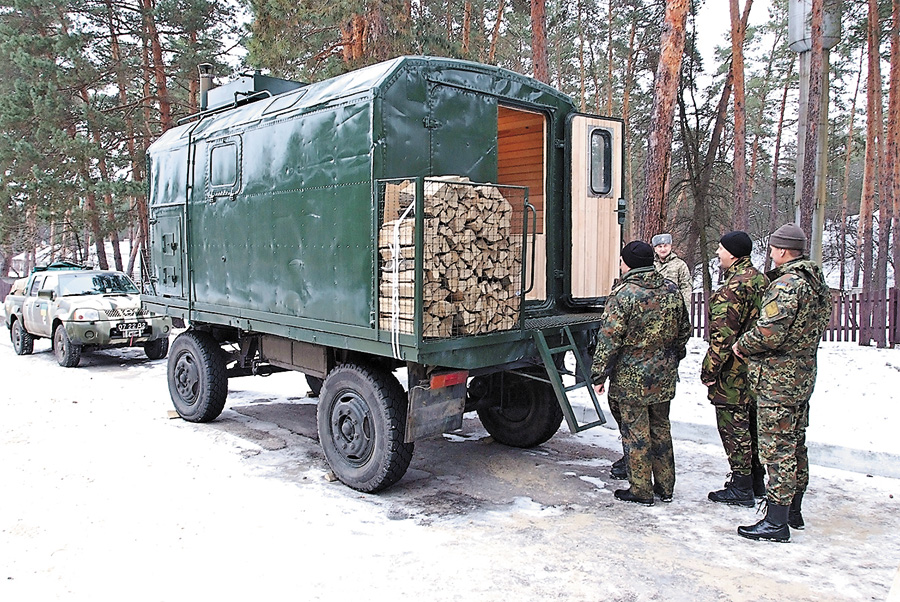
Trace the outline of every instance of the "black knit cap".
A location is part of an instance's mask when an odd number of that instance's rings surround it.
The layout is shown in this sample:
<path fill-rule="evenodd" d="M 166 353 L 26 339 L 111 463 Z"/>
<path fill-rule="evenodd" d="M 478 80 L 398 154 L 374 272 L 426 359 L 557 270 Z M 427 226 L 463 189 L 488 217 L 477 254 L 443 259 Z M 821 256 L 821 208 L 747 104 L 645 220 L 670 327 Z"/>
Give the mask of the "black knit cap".
<path fill-rule="evenodd" d="M 722 236 L 719 242 L 727 251 L 737 258 L 749 256 L 752 250 L 752 241 L 747 233 L 743 231 L 732 231 Z"/>
<path fill-rule="evenodd" d="M 653 248 L 647 243 L 640 241 L 632 241 L 625 245 L 621 252 L 621 256 L 626 265 L 630 268 L 634 269 L 638 268 L 649 267 L 653 265 L 654 255 Z"/>

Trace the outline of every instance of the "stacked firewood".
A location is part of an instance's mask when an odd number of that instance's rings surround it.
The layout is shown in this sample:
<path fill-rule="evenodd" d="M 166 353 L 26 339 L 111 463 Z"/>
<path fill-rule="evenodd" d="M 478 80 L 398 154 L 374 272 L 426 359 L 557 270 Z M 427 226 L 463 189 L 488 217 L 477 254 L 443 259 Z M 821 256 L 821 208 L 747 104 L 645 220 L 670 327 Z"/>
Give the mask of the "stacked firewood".
<path fill-rule="evenodd" d="M 426 181 L 424 209 L 423 298 L 423 337 L 442 338 L 479 334 L 512 329 L 517 324 L 521 299 L 519 294 L 522 266 L 522 243 L 511 235 L 512 207 L 497 188 L 490 186 L 471 186 L 466 179 L 447 177 L 438 182 Z M 389 189 L 385 206 L 385 222 L 380 231 L 379 246 L 381 261 L 380 298 L 381 328 L 390 331 L 396 306 L 398 312 L 398 332 L 413 333 L 415 262 L 414 216 L 411 211 L 403 218 L 403 213 L 414 197 L 414 184 Z"/>

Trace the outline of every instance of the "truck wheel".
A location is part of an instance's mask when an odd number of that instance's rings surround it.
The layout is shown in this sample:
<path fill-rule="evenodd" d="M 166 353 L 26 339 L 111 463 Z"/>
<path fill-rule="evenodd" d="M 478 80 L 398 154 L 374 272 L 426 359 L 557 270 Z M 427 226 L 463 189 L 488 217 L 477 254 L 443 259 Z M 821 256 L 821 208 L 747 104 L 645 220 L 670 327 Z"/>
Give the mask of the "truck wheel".
<path fill-rule="evenodd" d="M 335 474 L 343 483 L 356 490 L 371 493 L 384 489 L 395 483 L 405 474 L 412 456 L 414 444 L 404 442 L 407 402 L 403 388 L 391 373 L 362 365 L 344 364 L 331 371 L 325 379 L 318 404 L 317 419 L 319 439 L 327 461 Z"/>
<path fill-rule="evenodd" d="M 17 355 L 27 355 L 33 353 L 33 346 L 34 338 L 26 331 L 22 325 L 21 320 L 17 319 L 12 323 L 10 330 L 10 338 L 14 349 Z"/>
<path fill-rule="evenodd" d="M 53 350 L 59 365 L 65 367 L 75 367 L 79 364 L 82 350 L 81 345 L 72 343 L 67 334 L 64 326 L 60 324 L 56 328 L 53 335 Z"/>
<path fill-rule="evenodd" d="M 308 375 L 305 375 L 306 381 L 310 389 L 310 393 L 309 397 L 314 398 L 318 398 L 320 394 L 323 384 L 324 380 L 320 378 Z"/>
<path fill-rule="evenodd" d="M 169 348 L 169 341 L 168 337 L 162 338 L 147 342 L 143 345 L 146 356 L 152 360 L 157 360 L 165 357 Z"/>
<path fill-rule="evenodd" d="M 167 368 L 167 377 L 170 394 L 177 412 L 184 420 L 201 423 L 212 421 L 220 415 L 224 407 L 227 395 L 226 361 L 220 347 L 213 338 L 202 332 L 188 331 L 179 335 L 173 342 Z"/>
<path fill-rule="evenodd" d="M 507 373 L 503 379 L 505 391 L 500 391 L 500 375 L 494 375 L 490 395 L 495 402 L 476 411 L 484 427 L 495 440 L 506 445 L 523 448 L 533 447 L 549 440 L 559 428 L 563 418 L 562 412 L 551 384 Z"/>

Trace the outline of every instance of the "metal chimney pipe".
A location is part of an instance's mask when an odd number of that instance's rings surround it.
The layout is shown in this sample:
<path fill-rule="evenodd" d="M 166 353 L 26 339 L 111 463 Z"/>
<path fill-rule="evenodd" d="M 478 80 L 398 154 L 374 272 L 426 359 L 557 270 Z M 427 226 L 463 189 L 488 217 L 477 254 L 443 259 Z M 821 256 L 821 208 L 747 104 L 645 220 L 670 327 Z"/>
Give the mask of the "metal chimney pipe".
<path fill-rule="evenodd" d="M 198 64 L 200 88 L 200 111 L 206 111 L 208 104 L 208 91 L 212 88 L 213 68 L 212 64 L 204 63 L 199 65 Z"/>

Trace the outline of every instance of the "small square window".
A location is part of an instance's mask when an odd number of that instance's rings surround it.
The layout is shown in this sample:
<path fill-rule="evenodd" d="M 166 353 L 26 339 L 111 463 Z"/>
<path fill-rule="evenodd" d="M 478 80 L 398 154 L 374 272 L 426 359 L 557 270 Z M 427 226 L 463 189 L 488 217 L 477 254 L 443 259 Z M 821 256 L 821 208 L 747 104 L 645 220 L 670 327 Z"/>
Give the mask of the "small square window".
<path fill-rule="evenodd" d="M 612 188 L 612 136 L 610 131 L 600 128 L 595 128 L 590 135 L 590 184 L 591 192 L 596 195 L 608 195 Z"/>
<path fill-rule="evenodd" d="M 210 184 L 215 187 L 222 186 L 235 186 L 237 179 L 237 144 L 230 143 L 214 147 L 211 152 L 210 163 Z"/>

